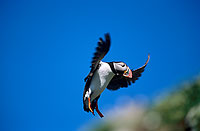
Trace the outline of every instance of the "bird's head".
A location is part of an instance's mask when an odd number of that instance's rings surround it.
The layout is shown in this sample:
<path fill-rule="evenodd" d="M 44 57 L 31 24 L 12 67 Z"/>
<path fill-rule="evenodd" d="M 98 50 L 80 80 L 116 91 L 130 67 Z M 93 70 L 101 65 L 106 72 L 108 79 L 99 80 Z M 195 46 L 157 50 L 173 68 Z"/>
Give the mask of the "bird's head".
<path fill-rule="evenodd" d="M 132 78 L 132 73 L 131 69 L 127 66 L 128 65 L 123 62 L 113 62 L 113 65 L 116 72 L 116 75 L 121 75 L 125 77 Z"/>

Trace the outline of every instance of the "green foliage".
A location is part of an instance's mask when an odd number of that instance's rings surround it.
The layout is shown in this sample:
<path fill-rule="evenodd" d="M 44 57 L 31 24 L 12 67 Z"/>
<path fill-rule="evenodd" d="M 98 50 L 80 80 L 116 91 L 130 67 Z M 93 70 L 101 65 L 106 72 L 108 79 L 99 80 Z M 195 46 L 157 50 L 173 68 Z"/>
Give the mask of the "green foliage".
<path fill-rule="evenodd" d="M 172 129 L 176 129 L 183 130 L 189 126 L 190 127 L 189 123 L 186 122 L 186 117 L 193 107 L 198 106 L 200 103 L 200 80 L 198 80 L 195 82 L 190 84 L 186 84 L 179 87 L 179 90 L 178 90 L 171 94 L 169 94 L 169 96 L 163 100 L 152 109 L 157 112 L 161 115 L 162 121 L 162 125 L 170 127 Z M 198 119 L 198 123 L 200 124 L 200 122 Z M 195 108 L 192 110 L 196 111 Z"/>

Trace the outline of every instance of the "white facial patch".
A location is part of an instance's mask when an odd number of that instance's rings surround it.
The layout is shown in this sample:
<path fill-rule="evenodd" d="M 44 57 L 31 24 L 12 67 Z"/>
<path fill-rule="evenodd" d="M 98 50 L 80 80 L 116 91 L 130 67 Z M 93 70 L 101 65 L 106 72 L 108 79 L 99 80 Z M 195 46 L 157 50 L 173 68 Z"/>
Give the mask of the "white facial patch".
<path fill-rule="evenodd" d="M 114 67 L 116 71 L 125 71 L 127 68 L 125 64 L 121 62 L 122 63 L 114 63 Z M 122 66 L 123 65 L 125 66 Z"/>

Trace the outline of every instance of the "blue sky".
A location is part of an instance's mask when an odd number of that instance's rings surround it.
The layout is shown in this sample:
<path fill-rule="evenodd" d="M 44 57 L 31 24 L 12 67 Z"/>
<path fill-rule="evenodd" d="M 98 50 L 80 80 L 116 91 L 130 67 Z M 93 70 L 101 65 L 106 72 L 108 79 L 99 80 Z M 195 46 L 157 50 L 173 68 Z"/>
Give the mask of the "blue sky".
<path fill-rule="evenodd" d="M 53 130 L 62 131 L 79 129 L 83 124 L 94 120 L 92 115 L 83 111 L 82 106 L 82 94 L 85 82 L 83 80 L 89 71 L 90 62 L 99 37 L 103 37 L 105 33 L 109 32 L 112 40 L 110 51 L 103 61 L 123 61 L 133 68 L 137 68 L 144 64 L 147 58 L 148 52 L 152 55 L 148 66 L 139 81 L 127 89 L 123 89 L 113 92 L 106 90 L 100 98 L 99 104 L 101 112 L 106 112 L 106 106 L 111 108 L 120 96 L 128 96 L 134 99 L 135 96 L 140 95 L 146 96 L 150 100 L 156 97 L 164 91 L 172 88 L 172 86 L 199 74 L 200 66 L 199 54 L 200 44 L 200 2 L 193 0 L 188 1 L 176 0 L 155 0 L 151 1 L 147 0 L 136 1 L 126 0 L 122 1 L 118 0 L 110 1 L 103 0 L 99 1 L 65 1 L 67 0 L 59 1 L 49 0 L 44 1 L 38 0 L 27 1 L 15 0 L 2 0 L 0 3 L 0 102 L 1 106 L 0 113 L 0 130 L 4 131 L 38 131 Z M 100 119 L 96 115 L 95 119 Z"/>

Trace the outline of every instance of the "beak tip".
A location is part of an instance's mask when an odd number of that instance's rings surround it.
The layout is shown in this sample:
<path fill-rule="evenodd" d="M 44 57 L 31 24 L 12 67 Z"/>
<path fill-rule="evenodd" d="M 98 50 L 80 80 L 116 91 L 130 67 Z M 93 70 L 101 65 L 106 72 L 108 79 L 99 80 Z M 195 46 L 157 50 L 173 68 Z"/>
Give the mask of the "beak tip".
<path fill-rule="evenodd" d="M 129 78 L 132 78 L 132 71 L 130 69 Z"/>
<path fill-rule="evenodd" d="M 128 74 L 124 75 L 126 77 L 131 79 L 132 77 L 132 72 L 128 67 Z"/>

